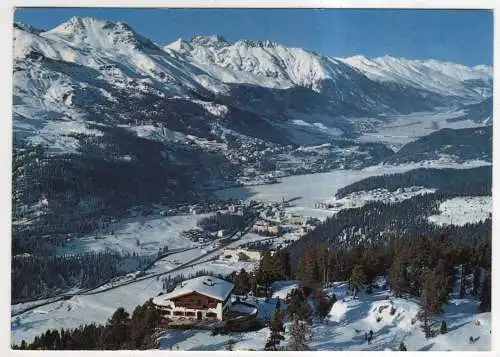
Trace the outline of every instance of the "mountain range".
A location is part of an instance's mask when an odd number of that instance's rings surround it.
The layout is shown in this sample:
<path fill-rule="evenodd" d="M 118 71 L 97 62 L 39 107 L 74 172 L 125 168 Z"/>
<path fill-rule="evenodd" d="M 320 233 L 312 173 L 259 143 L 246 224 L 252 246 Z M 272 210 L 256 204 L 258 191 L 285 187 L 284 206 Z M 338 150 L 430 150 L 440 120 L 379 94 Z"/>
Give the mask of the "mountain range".
<path fill-rule="evenodd" d="M 351 134 L 361 131 L 352 118 L 361 117 L 375 118 L 380 115 L 401 114 L 479 103 L 492 96 L 492 68 L 485 66 L 470 67 L 436 60 L 410 60 L 386 56 L 373 59 L 358 56 L 347 58 L 334 58 L 296 48 L 290 48 L 271 41 L 255 41 L 243 40 L 232 43 L 219 36 L 197 36 L 188 41 L 180 39 L 163 47 L 138 34 L 125 23 L 104 21 L 93 18 L 74 17 L 47 32 L 20 24 L 14 25 L 14 126 L 16 134 L 29 137 L 38 136 L 38 140 L 66 145 L 49 133 L 57 125 L 60 135 L 74 126 L 93 132 L 87 125 L 92 122 L 102 125 L 128 124 L 143 120 L 162 124 L 166 130 L 205 137 L 217 128 L 233 130 L 241 134 L 285 144 L 306 144 L 309 134 L 331 137 L 347 132 Z M 73 125 L 53 124 L 57 121 L 70 122 Z"/>

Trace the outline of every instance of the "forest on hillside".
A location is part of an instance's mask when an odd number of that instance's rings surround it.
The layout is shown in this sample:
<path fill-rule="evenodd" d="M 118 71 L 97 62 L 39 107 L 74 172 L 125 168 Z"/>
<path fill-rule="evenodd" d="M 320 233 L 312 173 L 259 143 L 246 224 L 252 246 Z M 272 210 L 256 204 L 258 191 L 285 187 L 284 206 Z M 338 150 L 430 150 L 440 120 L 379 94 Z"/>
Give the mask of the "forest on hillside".
<path fill-rule="evenodd" d="M 27 253 L 40 255 L 53 253 L 55 247 L 71 235 L 88 233 L 105 225 L 113 217 L 118 217 L 132 206 L 164 202 L 171 204 L 197 201 L 203 192 L 199 186 L 213 178 L 231 172 L 232 166 L 220 156 L 199 150 L 173 145 L 166 146 L 161 143 L 138 137 L 118 127 L 102 136 L 78 135 L 79 152 L 53 155 L 40 145 L 33 145 L 18 139 L 14 142 L 12 175 L 13 179 L 12 200 L 13 214 L 12 255 Z"/>
<path fill-rule="evenodd" d="M 437 189 L 440 193 L 459 196 L 470 196 L 491 195 L 492 177 L 492 165 L 468 169 L 446 169 L 420 168 L 402 173 L 369 177 L 355 182 L 338 190 L 336 194 L 337 199 L 342 198 L 353 192 L 374 190 L 379 188 L 386 189 L 392 192 L 398 189 L 407 187 L 418 186 Z"/>

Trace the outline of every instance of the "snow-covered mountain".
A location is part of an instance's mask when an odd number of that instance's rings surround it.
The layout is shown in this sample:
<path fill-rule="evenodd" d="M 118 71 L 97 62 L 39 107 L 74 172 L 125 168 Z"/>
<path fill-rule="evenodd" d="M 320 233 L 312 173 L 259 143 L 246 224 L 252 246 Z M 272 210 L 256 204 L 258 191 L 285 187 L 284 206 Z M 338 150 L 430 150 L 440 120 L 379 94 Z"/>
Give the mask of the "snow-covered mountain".
<path fill-rule="evenodd" d="M 403 58 L 395 58 L 387 55 L 382 57 L 371 59 L 361 56 L 350 57 L 341 59 L 346 63 L 358 69 L 370 79 L 381 82 L 392 82 L 407 86 L 421 89 L 447 96 L 455 96 L 466 99 L 479 100 L 492 96 L 492 68 L 484 65 L 469 67 L 455 63 L 439 61 L 431 59 L 427 60 L 410 60 Z"/>
<path fill-rule="evenodd" d="M 480 102 L 491 95 L 492 69 L 485 66 L 469 67 L 432 60 L 414 61 L 386 57 L 370 60 L 363 57 L 333 58 L 268 41 L 243 40 L 232 43 L 219 36 L 197 36 L 188 41 L 180 39 L 163 47 L 138 34 L 125 23 L 105 21 L 87 17 L 73 17 L 66 22 L 48 31 L 38 30 L 26 25 L 16 24 L 14 30 L 14 128 L 16 134 L 64 151 L 77 146 L 67 135 L 73 132 L 98 132 L 96 125 L 130 125 L 144 122 L 161 126 L 164 130 L 213 139 L 228 131 L 272 142 L 306 144 L 312 140 L 317 143 L 348 132 L 352 137 L 362 133 L 357 117 L 375 118 L 381 115 L 401 114 Z"/>
<path fill-rule="evenodd" d="M 275 88 L 285 89 L 295 86 L 301 86 L 310 88 L 317 92 L 321 90 L 320 84 L 322 80 L 332 79 L 353 74 L 352 69 L 342 72 L 342 63 L 338 60 L 317 55 L 298 48 L 289 48 L 271 41 L 257 41 L 243 40 L 231 43 L 220 36 L 198 36 L 187 42 L 180 39 L 169 45 L 165 46 L 166 51 L 172 50 L 187 55 L 189 59 L 217 78 L 230 83 L 243 83 Z"/>
<path fill-rule="evenodd" d="M 478 101 L 489 94 L 487 89 L 491 87 L 491 76 L 487 67 L 475 69 L 436 61 L 424 62 L 435 71 L 425 78 L 408 81 L 400 80 L 396 77 L 371 76 L 347 59 L 329 57 L 306 51 L 300 48 L 290 48 L 271 41 L 256 41 L 242 40 L 232 43 L 219 36 L 198 36 L 188 41 L 180 39 L 164 47 L 167 53 L 177 53 L 222 82 L 249 85 L 284 90 L 300 87 L 307 88 L 336 104 L 338 113 L 350 115 L 360 115 L 361 110 L 368 113 L 406 113 L 421 110 L 427 110 L 436 106 L 453 104 L 458 100 Z M 451 77 L 456 66 L 460 78 L 464 78 L 465 83 L 461 83 L 458 89 L 451 91 L 445 83 L 439 86 L 427 82 L 438 81 L 431 76 L 437 72 L 442 77 Z M 378 70 L 391 72 L 382 67 Z M 471 74 L 467 77 L 467 68 Z M 478 83 L 471 81 L 476 78 Z"/>

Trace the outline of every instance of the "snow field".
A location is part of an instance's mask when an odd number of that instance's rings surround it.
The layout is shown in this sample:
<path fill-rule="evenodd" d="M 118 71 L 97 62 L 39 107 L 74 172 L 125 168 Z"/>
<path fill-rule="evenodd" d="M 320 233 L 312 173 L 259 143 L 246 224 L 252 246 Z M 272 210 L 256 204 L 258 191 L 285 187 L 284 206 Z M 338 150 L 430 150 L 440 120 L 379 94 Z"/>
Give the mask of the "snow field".
<path fill-rule="evenodd" d="M 288 294 L 299 286 L 300 281 L 296 280 L 286 280 L 284 281 L 277 281 L 272 284 L 273 294 L 272 293 L 272 298 L 279 298 L 283 300 L 285 299 Z"/>
<path fill-rule="evenodd" d="M 492 211 L 492 196 L 479 196 L 477 197 L 458 197 L 444 201 L 439 206 L 440 214 L 431 216 L 428 217 L 429 221 L 434 223 L 440 226 L 450 224 L 462 226 L 468 223 L 474 223 L 482 221 L 488 218 Z"/>
<path fill-rule="evenodd" d="M 98 251 L 111 250 L 123 253 L 131 253 L 135 252 L 141 255 L 149 255 L 156 254 L 159 248 L 166 246 L 170 249 L 189 247 L 197 246 L 196 244 L 185 238 L 180 236 L 181 232 L 195 227 L 198 220 L 207 214 L 193 215 L 165 216 L 156 215 L 144 216 L 139 215 L 135 216 L 132 214 L 131 216 L 121 219 L 115 223 L 110 224 L 105 231 L 95 234 L 82 237 L 77 237 L 65 245 L 61 250 L 61 255 L 68 252 L 75 253 L 86 251 Z"/>
<path fill-rule="evenodd" d="M 447 119 L 456 118 L 463 114 L 459 111 L 441 111 L 436 112 L 419 112 L 406 115 L 391 116 L 387 117 L 386 122 L 376 127 L 373 132 L 366 132 L 358 139 L 362 142 L 379 142 L 384 144 L 396 151 L 406 144 L 419 138 L 430 134 L 435 131 L 446 128 L 455 129 L 462 129 L 483 126 L 469 119 L 455 122 L 448 122 Z"/>
<path fill-rule="evenodd" d="M 362 293 L 360 299 L 353 299 L 349 297 L 343 300 L 339 299 L 332 307 L 325 324 L 319 324 L 313 327 L 313 340 L 310 346 L 322 350 L 397 350 L 402 340 L 409 350 L 437 350 L 441 351 L 452 350 L 487 350 L 491 349 L 490 324 L 490 313 L 477 313 L 477 306 L 475 301 L 468 299 L 457 300 L 453 299 L 443 307 L 444 313 L 434 318 L 439 321 L 443 320 L 447 322 L 449 333 L 426 340 L 419 321 L 412 325 L 412 320 L 417 314 L 420 306 L 416 300 L 398 298 L 384 299 L 390 291 L 381 291 L 372 295 Z M 372 344 L 368 345 L 364 338 L 364 332 L 374 331 Z M 477 343 L 469 345 L 469 336 L 480 337 Z M 394 316 L 390 314 L 391 307 L 395 308 Z M 481 325 L 474 325 L 477 319 Z"/>

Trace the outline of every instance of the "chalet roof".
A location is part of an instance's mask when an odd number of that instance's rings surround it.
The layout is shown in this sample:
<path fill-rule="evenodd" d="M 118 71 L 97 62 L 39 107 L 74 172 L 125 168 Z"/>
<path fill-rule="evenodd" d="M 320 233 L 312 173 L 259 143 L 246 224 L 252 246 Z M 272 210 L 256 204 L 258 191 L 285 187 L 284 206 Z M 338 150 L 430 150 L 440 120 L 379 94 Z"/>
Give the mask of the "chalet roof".
<path fill-rule="evenodd" d="M 187 294 L 195 292 L 211 297 L 220 301 L 224 301 L 232 291 L 234 284 L 231 283 L 222 279 L 210 276 L 201 276 L 193 279 L 186 280 L 177 285 L 173 291 L 167 294 L 156 297 L 153 302 L 158 305 L 162 305 L 162 302 L 166 302 L 167 300 L 171 300 Z"/>

